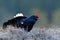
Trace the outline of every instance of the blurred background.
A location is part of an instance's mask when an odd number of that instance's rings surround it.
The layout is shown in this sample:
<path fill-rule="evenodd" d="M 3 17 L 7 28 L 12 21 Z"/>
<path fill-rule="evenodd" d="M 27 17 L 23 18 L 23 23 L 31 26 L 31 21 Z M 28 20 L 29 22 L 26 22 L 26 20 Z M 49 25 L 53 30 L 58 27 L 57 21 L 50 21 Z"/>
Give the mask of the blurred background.
<path fill-rule="evenodd" d="M 0 26 L 2 26 L 4 22 L 8 20 L 13 18 L 13 16 L 14 16 L 18 13 L 23 13 L 24 15 L 28 17 L 34 14 L 38 14 L 39 15 L 39 19 L 36 24 L 35 26 L 39 26 L 39 27 L 51 25 L 55 25 L 59 27 L 60 25 L 60 0 L 0 0 Z"/>

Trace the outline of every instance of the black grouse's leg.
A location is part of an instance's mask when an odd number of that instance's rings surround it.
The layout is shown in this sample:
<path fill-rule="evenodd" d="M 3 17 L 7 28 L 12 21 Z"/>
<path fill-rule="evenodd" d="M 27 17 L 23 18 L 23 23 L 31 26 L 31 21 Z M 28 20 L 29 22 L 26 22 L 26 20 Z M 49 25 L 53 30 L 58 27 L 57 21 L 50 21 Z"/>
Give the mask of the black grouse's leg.
<path fill-rule="evenodd" d="M 28 30 L 29 33 L 31 31 L 33 27 L 29 27 Z"/>
<path fill-rule="evenodd" d="M 15 27 L 19 28 L 18 27 L 18 24 L 16 23 L 15 22 Z"/>

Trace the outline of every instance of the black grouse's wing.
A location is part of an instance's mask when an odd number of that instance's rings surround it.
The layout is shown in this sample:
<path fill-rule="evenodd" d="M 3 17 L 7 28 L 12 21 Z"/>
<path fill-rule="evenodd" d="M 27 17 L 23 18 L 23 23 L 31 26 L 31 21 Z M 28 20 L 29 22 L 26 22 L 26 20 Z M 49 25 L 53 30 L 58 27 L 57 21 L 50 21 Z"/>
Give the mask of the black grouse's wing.
<path fill-rule="evenodd" d="M 16 21 L 20 21 L 22 19 L 28 18 L 24 16 L 23 17 L 19 16 L 21 17 L 18 17 L 11 19 L 6 22 L 3 23 L 3 28 L 7 27 L 7 25 L 11 25 L 16 26 L 14 25 L 18 26 L 15 24 L 19 23 Z"/>

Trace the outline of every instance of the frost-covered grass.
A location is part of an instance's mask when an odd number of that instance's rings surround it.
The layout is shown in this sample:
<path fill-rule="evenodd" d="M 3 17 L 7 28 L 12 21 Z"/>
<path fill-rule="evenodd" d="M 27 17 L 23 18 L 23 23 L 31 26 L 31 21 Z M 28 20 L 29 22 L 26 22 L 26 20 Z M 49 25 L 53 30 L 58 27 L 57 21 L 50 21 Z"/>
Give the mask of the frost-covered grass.
<path fill-rule="evenodd" d="M 0 40 L 60 40 L 60 28 L 53 26 L 55 27 L 47 28 L 43 28 L 35 27 L 29 32 L 24 31 L 24 30 L 19 28 L 15 28 L 11 26 L 8 27 L 10 28 L 8 28 L 5 30 L 4 31 L 1 27 L 0 30 Z"/>

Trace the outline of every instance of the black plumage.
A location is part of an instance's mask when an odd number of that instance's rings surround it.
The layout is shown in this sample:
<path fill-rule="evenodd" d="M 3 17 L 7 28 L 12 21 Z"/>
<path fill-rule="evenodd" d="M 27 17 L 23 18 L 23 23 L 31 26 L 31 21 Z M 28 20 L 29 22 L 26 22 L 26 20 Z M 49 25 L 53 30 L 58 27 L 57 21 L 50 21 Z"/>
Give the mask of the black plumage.
<path fill-rule="evenodd" d="M 6 25 L 11 25 L 18 28 L 21 27 L 19 28 L 24 28 L 24 30 L 29 31 L 27 32 L 32 31 L 30 30 L 34 27 L 33 26 L 37 20 L 38 18 L 38 16 L 36 15 L 32 15 L 32 16 L 28 18 L 24 16 L 25 17 L 17 17 L 7 21 L 8 22 L 3 23 L 3 29 L 4 29 L 8 26 Z"/>

